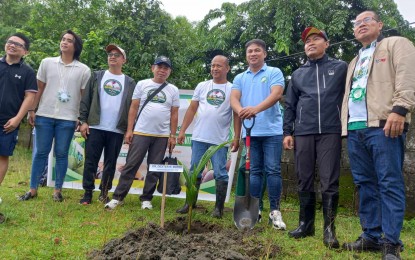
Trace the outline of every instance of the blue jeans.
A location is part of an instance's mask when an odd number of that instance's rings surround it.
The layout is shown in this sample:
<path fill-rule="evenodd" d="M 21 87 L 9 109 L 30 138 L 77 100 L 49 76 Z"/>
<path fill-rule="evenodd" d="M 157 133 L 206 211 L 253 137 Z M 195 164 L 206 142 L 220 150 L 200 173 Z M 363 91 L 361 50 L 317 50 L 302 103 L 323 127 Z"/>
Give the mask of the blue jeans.
<path fill-rule="evenodd" d="M 280 166 L 282 150 L 282 135 L 275 135 L 277 136 L 251 137 L 250 156 L 250 195 L 256 198 L 260 198 L 263 182 L 263 178 L 267 178 L 267 184 L 270 206 L 270 211 L 279 210 L 280 206 L 279 203 L 282 189 L 281 166 Z"/>
<path fill-rule="evenodd" d="M 68 166 L 68 154 L 69 148 L 74 132 L 76 125 L 76 121 L 63 120 L 40 116 L 36 116 L 35 122 L 36 132 L 36 151 L 34 155 L 32 164 L 30 188 L 33 189 L 38 189 L 40 178 L 45 168 L 52 145 L 53 139 L 55 139 L 54 154 L 56 158 L 55 169 L 56 174 L 55 189 L 61 189 L 64 181 Z"/>
<path fill-rule="evenodd" d="M 403 169 L 405 138 L 405 134 L 395 138 L 386 137 L 382 128 L 365 128 L 367 129 L 349 131 L 347 140 L 350 161 L 350 165 L 354 181 L 359 191 L 360 204 L 359 205 L 359 213 L 360 221 L 363 231 L 362 236 L 382 243 L 382 232 L 384 237 L 384 242 L 396 244 L 400 243 L 399 239 L 404 217 L 405 205 L 405 189 L 402 169 Z"/>
<path fill-rule="evenodd" d="M 228 147 L 223 147 L 216 152 L 211 158 L 212 163 L 214 172 L 214 177 L 216 181 L 228 181 L 228 174 L 226 168 L 227 157 L 227 153 Z M 197 141 L 192 140 L 192 145 L 191 166 L 190 170 L 192 171 L 195 165 L 196 167 L 203 155 L 210 147 L 216 145 L 203 142 Z M 201 178 L 203 170 L 198 173 L 198 178 Z"/>

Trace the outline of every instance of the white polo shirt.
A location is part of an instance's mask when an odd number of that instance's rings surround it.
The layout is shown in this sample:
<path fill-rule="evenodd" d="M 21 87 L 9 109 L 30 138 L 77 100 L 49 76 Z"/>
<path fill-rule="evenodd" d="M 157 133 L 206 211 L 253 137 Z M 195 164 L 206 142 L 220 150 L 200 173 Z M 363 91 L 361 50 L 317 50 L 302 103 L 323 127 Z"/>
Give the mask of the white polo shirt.
<path fill-rule="evenodd" d="M 76 60 L 69 64 L 64 64 L 60 57 L 51 57 L 43 59 L 40 65 L 37 75 L 37 79 L 42 82 L 46 83 L 44 91 L 41 97 L 36 115 L 52 118 L 65 120 L 76 121 L 79 115 L 79 108 L 81 96 L 81 89 L 85 89 L 91 74 L 89 67 L 82 63 Z M 58 94 L 63 88 L 66 89 L 68 95 L 70 96 L 69 101 L 65 102 L 60 101 Z M 61 86 L 63 81 L 65 86 Z"/>

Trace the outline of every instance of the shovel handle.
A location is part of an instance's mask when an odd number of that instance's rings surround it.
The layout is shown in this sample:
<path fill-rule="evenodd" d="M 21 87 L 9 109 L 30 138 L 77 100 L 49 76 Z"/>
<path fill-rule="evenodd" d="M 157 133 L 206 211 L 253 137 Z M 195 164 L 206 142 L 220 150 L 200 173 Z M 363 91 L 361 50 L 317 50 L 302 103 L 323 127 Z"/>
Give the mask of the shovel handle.
<path fill-rule="evenodd" d="M 255 117 L 253 117 L 252 120 L 252 124 L 248 127 L 244 122 L 249 120 L 243 120 L 242 122 L 244 127 L 246 131 L 246 138 L 245 142 L 246 150 L 246 159 L 245 168 L 248 173 L 249 173 L 250 167 L 250 148 L 251 130 L 253 127 L 255 123 Z"/>

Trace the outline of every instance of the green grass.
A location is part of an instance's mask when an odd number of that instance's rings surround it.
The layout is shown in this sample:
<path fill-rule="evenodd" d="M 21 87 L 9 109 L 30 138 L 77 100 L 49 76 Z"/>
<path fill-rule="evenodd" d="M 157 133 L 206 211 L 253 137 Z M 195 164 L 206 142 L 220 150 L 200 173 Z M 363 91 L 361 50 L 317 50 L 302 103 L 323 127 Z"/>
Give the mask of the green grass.
<path fill-rule="evenodd" d="M 24 148 L 18 147 L 12 157 L 8 173 L 0 189 L 0 195 L 3 200 L 0 210 L 7 217 L 7 221 L 0 225 L 0 259 L 85 259 L 88 252 L 94 249 L 98 249 L 111 239 L 121 237 L 127 230 L 143 226 L 150 221 L 159 223 L 161 198 L 156 196 L 153 201 L 154 211 L 141 211 L 137 195 L 128 195 L 125 205 L 113 211 L 105 211 L 102 204 L 96 201 L 98 194 L 94 193 L 94 203 L 88 206 L 83 206 L 78 204 L 82 191 L 65 189 L 63 193 L 66 199 L 63 203 L 54 203 L 51 198 L 52 188 L 39 188 L 39 198 L 25 202 L 19 202 L 16 197 L 26 192 L 29 188 L 31 153 Z M 381 253 L 356 253 L 339 250 L 329 250 L 322 244 L 322 213 L 318 209 L 316 223 L 316 236 L 298 240 L 288 238 L 287 231 L 276 231 L 267 225 L 267 220 L 256 225 L 264 227 L 264 232 L 253 238 L 266 247 L 273 243 L 278 245 L 283 249 L 277 259 L 381 259 Z M 361 232 L 358 218 L 352 214 L 350 209 L 341 208 L 337 220 L 337 232 L 340 243 L 355 240 Z M 402 254 L 402 259 L 415 259 L 415 249 L 414 236 L 415 230 L 415 220 L 405 221 L 401 238 L 405 244 L 405 250 Z M 294 229 L 298 222 L 298 203 L 295 199 L 289 198 L 282 201 L 282 214 L 289 230 Z M 200 202 L 209 210 L 208 214 L 195 213 L 194 220 L 199 220 L 216 223 L 225 227 L 234 228 L 231 212 L 225 212 L 225 219 L 219 220 L 210 218 L 210 213 L 214 205 L 214 202 Z M 182 206 L 183 200 L 168 198 L 166 205 L 166 221 L 175 219 L 178 215 L 174 210 Z M 228 202 L 225 206 L 232 207 L 232 202 Z"/>

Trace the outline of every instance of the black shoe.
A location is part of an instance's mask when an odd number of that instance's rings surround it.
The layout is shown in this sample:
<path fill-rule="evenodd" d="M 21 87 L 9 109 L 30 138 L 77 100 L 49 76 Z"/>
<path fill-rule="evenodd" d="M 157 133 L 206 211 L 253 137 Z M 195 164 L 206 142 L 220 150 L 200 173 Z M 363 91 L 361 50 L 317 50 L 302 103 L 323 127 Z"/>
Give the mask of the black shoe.
<path fill-rule="evenodd" d="M 382 248 L 380 244 L 374 241 L 368 239 L 362 238 L 364 237 L 359 237 L 355 242 L 345 243 L 343 245 L 343 249 L 351 251 L 359 251 L 357 252 L 366 251 L 380 251 Z"/>
<path fill-rule="evenodd" d="M 388 243 L 384 243 L 382 249 L 382 260 L 394 260 L 401 259 L 400 256 L 401 247 L 399 244 L 397 245 L 392 244 Z"/>
<path fill-rule="evenodd" d="M 53 194 L 52 197 L 55 202 L 62 202 L 64 199 L 61 193 L 62 192 L 57 192 Z"/>
<path fill-rule="evenodd" d="M 37 193 L 34 195 L 32 195 L 30 191 L 28 192 L 27 192 L 23 195 L 22 195 L 17 199 L 20 201 L 25 201 L 36 198 L 37 197 Z"/>
<path fill-rule="evenodd" d="M 88 205 L 92 203 L 92 198 L 93 194 L 92 191 L 88 191 L 90 190 L 86 191 L 85 192 L 82 199 L 80 200 L 80 204 L 84 205 Z"/>

